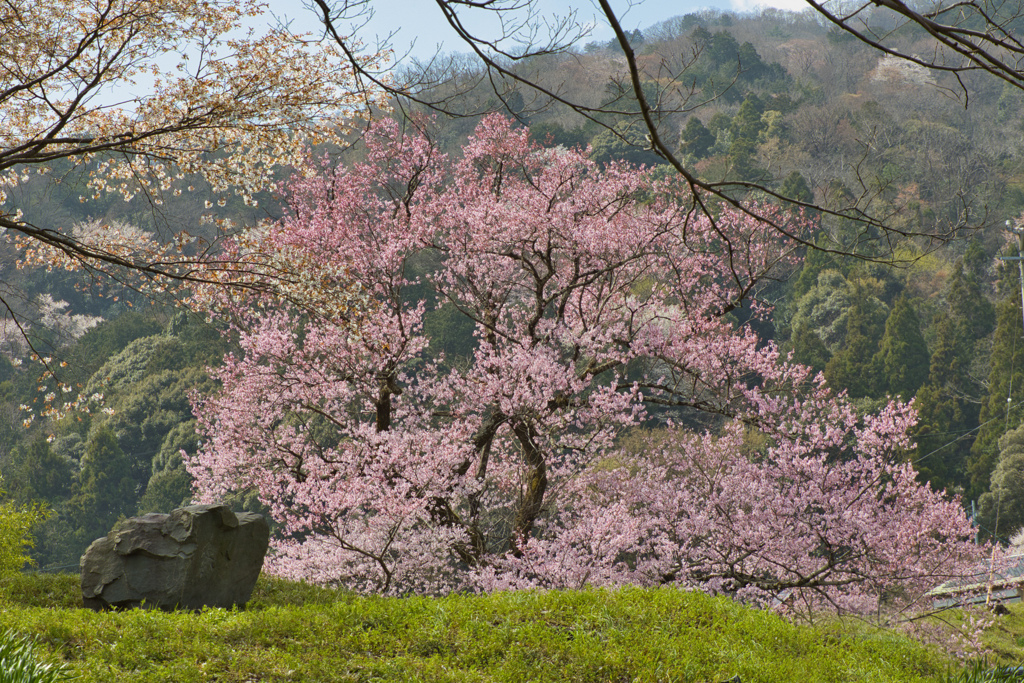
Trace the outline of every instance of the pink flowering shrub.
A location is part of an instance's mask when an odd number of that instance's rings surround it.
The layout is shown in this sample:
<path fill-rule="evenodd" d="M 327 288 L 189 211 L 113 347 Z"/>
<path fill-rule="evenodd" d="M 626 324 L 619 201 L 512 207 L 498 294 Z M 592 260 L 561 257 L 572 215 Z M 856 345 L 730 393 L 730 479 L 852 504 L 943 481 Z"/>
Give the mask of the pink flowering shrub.
<path fill-rule="evenodd" d="M 952 574 L 972 552 L 970 527 L 959 505 L 917 484 L 910 466 L 898 460 L 915 413 L 902 403 L 867 416 L 734 318 L 741 305 L 761 316 L 769 309 L 756 299 L 763 284 L 795 263 L 793 236 L 805 231 L 803 219 L 762 204 L 763 223 L 730 206 L 703 212 L 686 185 L 623 165 L 599 170 L 582 152 L 540 149 L 499 116 L 482 121 L 458 160 L 446 158 L 421 134 L 402 134 L 394 122 L 379 123 L 367 136 L 367 161 L 290 183 L 291 214 L 262 237 L 263 248 L 297 256 L 319 287 L 327 270 L 369 303 L 359 318 L 259 300 L 230 303 L 243 349 L 216 371 L 223 389 L 194 401 L 206 442 L 188 465 L 204 502 L 241 490 L 255 491 L 283 529 L 269 567 L 281 575 L 383 593 L 674 583 L 767 600 L 805 601 L 859 611 Z M 425 312 L 445 302 L 473 320 L 475 345 L 469 361 L 438 358 L 423 330 Z M 623 436 L 657 423 L 647 445 L 625 449 Z M 425 283 L 438 301 L 413 300 L 409 290 Z"/>

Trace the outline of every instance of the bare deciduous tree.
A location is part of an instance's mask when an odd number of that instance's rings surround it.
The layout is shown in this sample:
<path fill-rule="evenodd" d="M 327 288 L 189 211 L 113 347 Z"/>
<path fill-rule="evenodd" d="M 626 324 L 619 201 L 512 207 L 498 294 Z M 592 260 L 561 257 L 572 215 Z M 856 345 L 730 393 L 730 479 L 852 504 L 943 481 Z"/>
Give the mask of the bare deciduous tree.
<path fill-rule="evenodd" d="M 621 77 L 613 82 L 620 95 L 597 102 L 573 94 L 570 82 L 550 82 L 524 66 L 541 57 L 585 58 L 575 49 L 585 38 L 590 28 L 572 12 L 555 22 L 541 17 L 536 0 L 435 0 L 436 8 L 477 60 L 477 70 L 459 73 L 465 86 L 489 85 L 497 96 L 497 106 L 507 108 L 514 93 L 530 92 L 534 101 L 562 106 L 605 127 L 633 145 L 639 126 L 645 146 L 686 180 L 692 191 L 693 208 L 712 216 L 717 201 L 743 209 L 740 198 L 754 192 L 859 229 L 829 250 L 885 260 L 895 241 L 912 236 L 942 241 L 992 219 L 975 210 L 933 229 L 909 227 L 907 221 L 892 221 L 892 206 L 878 213 L 877 183 L 859 177 L 857 159 L 849 162 L 862 186 L 849 193 L 833 194 L 842 201 L 800 202 L 780 195 L 771 184 L 725 178 L 716 180 L 699 177 L 679 156 L 675 148 L 680 116 L 708 103 L 708 95 L 700 93 L 686 73 L 705 46 L 693 44 L 691 59 L 655 60 L 637 54 L 634 34 L 623 27 L 622 14 L 607 0 L 596 0 L 594 4 L 615 35 L 622 64 Z M 807 0 L 822 22 L 829 23 L 883 54 L 958 79 L 963 93 L 969 93 L 961 76 L 979 70 L 1024 89 L 1024 74 L 1019 65 L 1024 47 L 1012 33 L 1011 24 L 1023 11 L 1007 17 L 1002 6 L 991 2 L 958 2 L 926 9 L 896 0 L 856 3 Z M 444 80 L 451 74 L 439 56 L 423 69 L 406 70 L 404 79 L 390 80 L 384 72 L 360 67 L 358 46 L 344 33 L 345 24 L 373 12 L 373 0 L 308 0 L 308 6 L 316 12 L 325 29 L 324 38 L 341 48 L 364 87 L 378 87 L 392 94 L 398 102 L 459 116 L 476 116 L 484 111 L 458 107 L 460 90 Z M 491 12 L 499 29 L 489 36 L 475 30 L 473 18 Z M 772 221 L 747 207 L 757 219 Z M 736 64 L 737 74 L 742 73 L 743 64 Z M 784 225 L 773 226 L 784 233 Z"/>

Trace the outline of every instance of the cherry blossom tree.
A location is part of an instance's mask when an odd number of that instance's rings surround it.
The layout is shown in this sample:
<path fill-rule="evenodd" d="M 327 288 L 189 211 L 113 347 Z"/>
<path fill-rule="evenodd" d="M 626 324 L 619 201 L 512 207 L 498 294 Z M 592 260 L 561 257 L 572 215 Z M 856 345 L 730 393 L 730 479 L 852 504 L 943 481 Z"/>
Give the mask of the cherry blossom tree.
<path fill-rule="evenodd" d="M 205 442 L 187 464 L 203 502 L 251 491 L 269 508 L 281 531 L 269 567 L 281 575 L 382 593 L 669 582 L 772 600 L 863 609 L 951 574 L 973 553 L 970 526 L 960 506 L 916 483 L 911 466 L 898 460 L 914 418 L 912 407 L 894 402 L 876 414 L 862 414 L 741 322 L 769 313 L 758 295 L 765 282 L 792 269 L 795 246 L 776 227 L 800 235 L 804 219 L 765 202 L 756 211 L 774 216 L 770 226 L 725 203 L 703 213 L 693 210 L 685 181 L 615 164 L 602 170 L 581 151 L 545 150 L 528 143 L 528 131 L 494 115 L 483 119 L 458 160 L 445 157 L 421 131 L 402 132 L 394 121 L 375 125 L 366 139 L 366 161 L 290 182 L 290 213 L 281 223 L 260 233 L 262 249 L 302 256 L 312 283 L 331 284 L 325 272 L 343 273 L 371 303 L 356 331 L 330 308 L 281 307 L 264 298 L 224 298 L 242 347 L 215 371 L 221 390 L 193 399 Z M 444 358 L 424 333 L 424 318 L 439 306 L 454 306 L 474 324 L 472 357 Z"/>
<path fill-rule="evenodd" d="M 47 175 L 70 164 L 87 172 L 88 199 L 113 193 L 158 207 L 202 178 L 221 197 L 232 191 L 250 203 L 255 193 L 270 186 L 276 167 L 301 165 L 309 145 L 336 141 L 377 102 L 373 90 L 357 87 L 349 64 L 342 64 L 338 51 L 267 23 L 263 3 L 186 0 L 10 0 L 0 5 L 0 208 L 0 227 L 24 249 L 25 262 L 142 276 L 165 286 L 176 281 L 233 283 L 238 266 L 209 258 L 182 229 L 151 243 L 130 244 L 113 229 L 74 234 L 69 226 L 40 226 L 27 221 L 14 190 L 38 174 Z M 356 59 L 365 68 L 380 64 L 379 54 Z"/>
<path fill-rule="evenodd" d="M 0 8 L 0 234 L 16 246 L 17 266 L 85 272 L 101 286 L 112 279 L 152 296 L 203 297 L 211 289 L 261 287 L 287 297 L 296 287 L 290 263 L 270 260 L 250 249 L 244 262 L 235 262 L 218 248 L 221 239 L 235 230 L 231 223 L 208 212 L 209 226 L 168 224 L 153 232 L 109 220 L 85 225 L 41 225 L 26 215 L 25 204 L 75 173 L 85 179 L 84 202 L 111 195 L 146 205 L 158 226 L 165 222 L 158 213 L 184 192 L 199 189 L 212 192 L 206 208 L 224 204 L 231 193 L 254 205 L 256 193 L 276 187 L 276 169 L 302 166 L 312 145 L 337 144 L 375 108 L 385 106 L 378 90 L 360 85 L 337 47 L 321 44 L 266 18 L 266 4 L 254 0 L 6 0 Z M 20 334 L 44 367 L 39 391 L 71 399 L 58 406 L 47 401 L 41 415 L 59 416 L 80 402 L 50 359 L 52 349 L 36 348 L 29 328 L 39 329 L 48 312 L 32 305 L 18 280 L 0 276 L 0 320 L 6 333 Z M 355 59 L 362 68 L 379 68 L 383 55 L 369 53 Z M 354 296 L 339 306 L 358 307 L 359 297 Z"/>

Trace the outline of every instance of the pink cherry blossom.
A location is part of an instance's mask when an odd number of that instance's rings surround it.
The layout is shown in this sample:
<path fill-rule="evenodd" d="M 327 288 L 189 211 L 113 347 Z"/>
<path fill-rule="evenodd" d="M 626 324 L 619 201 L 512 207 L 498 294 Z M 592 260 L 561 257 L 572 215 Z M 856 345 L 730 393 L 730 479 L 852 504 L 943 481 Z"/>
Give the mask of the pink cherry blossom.
<path fill-rule="evenodd" d="M 237 321 L 241 350 L 215 371 L 222 389 L 194 399 L 205 445 L 188 463 L 203 502 L 248 489 L 258 495 L 281 529 L 269 567 L 282 575 L 373 592 L 395 593 L 669 582 L 766 601 L 862 610 L 951 576 L 974 554 L 972 531 L 959 503 L 918 484 L 911 467 L 900 459 L 915 412 L 899 402 L 866 416 L 804 367 L 793 364 L 733 315 L 743 306 L 761 316 L 771 309 L 757 296 L 769 279 L 786 275 L 798 259 L 789 236 L 729 205 L 698 213 L 687 187 L 623 165 L 602 170 L 579 151 L 544 150 L 528 142 L 528 131 L 494 115 L 483 120 L 457 160 L 445 157 L 422 135 L 383 121 L 368 134 L 366 161 L 290 182 L 291 213 L 265 236 L 264 248 L 296 256 L 317 283 L 326 270 L 346 276 L 345 289 L 367 296 L 366 314 L 356 321 L 265 300 L 224 302 Z M 423 317 L 439 304 L 456 306 L 475 326 L 472 358 L 448 360 L 432 352 Z M 760 205 L 790 235 L 804 231 L 803 217 Z M 409 291 L 425 283 L 437 300 L 415 301 Z"/>

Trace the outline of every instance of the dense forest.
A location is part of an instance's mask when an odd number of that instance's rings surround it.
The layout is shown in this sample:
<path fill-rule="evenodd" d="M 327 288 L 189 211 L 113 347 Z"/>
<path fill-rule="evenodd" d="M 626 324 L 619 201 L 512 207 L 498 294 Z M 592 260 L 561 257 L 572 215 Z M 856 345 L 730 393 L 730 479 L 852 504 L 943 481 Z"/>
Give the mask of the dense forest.
<path fill-rule="evenodd" d="M 913 401 L 920 417 L 913 434 L 917 446 L 903 455 L 935 490 L 959 494 L 973 508 L 981 534 L 1007 541 L 1024 523 L 1024 344 L 1018 264 L 997 257 L 1017 255 L 1017 238 L 1004 228 L 1024 211 L 1024 94 L 993 79 L 970 82 L 970 100 L 946 77 L 886 56 L 807 15 L 768 10 L 750 14 L 703 12 L 670 19 L 631 35 L 654 101 L 668 110 L 660 124 L 677 132 L 678 152 L 703 179 L 737 181 L 735 193 L 745 199 L 744 181 L 760 183 L 782 196 L 837 209 L 867 206 L 898 231 L 954 235 L 939 247 L 924 238 L 902 244 L 895 254 L 843 255 L 876 237 L 855 220 L 808 214 L 816 228 L 800 265 L 783 272 L 760 293 L 775 304 L 768 321 L 741 309 L 732 313 L 737 325 L 749 325 L 869 410 L 880 409 L 891 396 Z M 90 541 L 106 533 L 119 517 L 170 509 L 191 499 L 191 482 L 180 455 L 200 448 L 191 402 L 215 387 L 207 370 L 239 347 L 228 321 L 208 319 L 124 284 L 49 268 L 19 253 L 13 243 L 4 244 L 5 296 L 23 322 L 5 321 L 0 340 L 0 471 L 7 497 L 19 503 L 44 502 L 53 513 L 37 530 L 34 558 L 41 569 L 72 568 Z M 126 203 L 114 195 L 83 203 L 85 175 L 69 169 L 57 186 L 28 182 L 17 190 L 34 223 L 88 231 L 111 225 L 127 236 L 160 235 L 169 226 L 192 225 L 201 240 L 210 200 L 199 191 L 156 206 Z M 600 115 L 605 126 L 511 88 L 501 96 L 505 113 L 543 146 L 586 149 L 601 166 L 660 164 L 634 129 L 608 112 Z M 631 93 L 623 84 L 625 66 L 617 50 L 592 42 L 569 54 L 527 60 L 516 68 L 578 89 L 577 99 L 629 112 Z M 473 350 L 472 322 L 423 286 L 405 294 L 427 303 L 423 326 L 437 355 L 454 363 Z M 429 118 L 410 105 L 401 111 L 427 128 L 443 148 L 455 154 L 478 119 Z M 259 208 L 223 199 L 218 217 L 243 225 L 281 213 L 276 196 L 259 196 Z M 690 98 L 685 101 L 659 101 L 659 71 L 684 72 Z M 482 84 L 459 99 L 467 111 L 497 106 L 495 90 Z M 452 86 L 472 79 L 474 64 L 467 59 L 456 73 L 443 74 Z M 356 144 L 329 154 L 355 162 L 364 151 Z M 76 407 L 65 411 L 46 410 L 61 391 Z M 64 385 L 44 375 L 41 358 Z"/>

